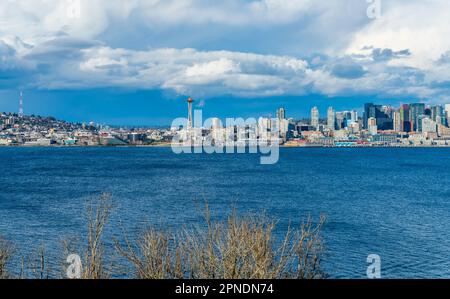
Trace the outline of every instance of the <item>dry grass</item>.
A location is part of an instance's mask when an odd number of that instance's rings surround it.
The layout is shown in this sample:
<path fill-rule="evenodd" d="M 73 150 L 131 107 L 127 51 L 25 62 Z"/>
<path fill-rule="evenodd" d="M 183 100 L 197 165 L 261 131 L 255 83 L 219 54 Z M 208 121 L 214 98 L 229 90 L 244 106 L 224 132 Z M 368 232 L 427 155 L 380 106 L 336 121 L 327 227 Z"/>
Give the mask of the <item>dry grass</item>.
<path fill-rule="evenodd" d="M 203 226 L 186 227 L 176 232 L 170 232 L 152 227 L 148 229 L 133 242 L 127 238 L 121 243 L 116 241 L 116 253 L 124 263 L 128 263 L 132 269 L 124 273 L 112 268 L 105 267 L 106 260 L 111 261 L 112 256 L 105 254 L 103 235 L 113 207 L 110 195 L 104 194 L 97 199 L 87 203 L 87 231 L 85 246 L 73 247 L 70 242 L 66 242 L 63 262 L 69 254 L 80 252 L 82 263 L 81 279 L 107 279 L 113 277 L 121 277 L 145 279 L 309 279 L 325 278 L 325 274 L 321 268 L 323 251 L 321 231 L 326 218 L 321 217 L 318 223 L 314 223 L 310 218 L 297 229 L 287 227 L 283 237 L 275 236 L 276 221 L 265 216 L 241 216 L 233 209 L 225 221 L 213 221 L 207 205 L 205 211 L 205 222 Z M 22 257 L 20 278 L 44 279 L 58 277 L 58 273 L 52 273 L 49 268 L 49 259 L 43 246 L 32 258 L 26 261 Z M 6 270 L 13 253 L 11 244 L 0 237 L 0 278 L 11 278 Z M 66 264 L 59 276 L 65 279 Z"/>
<path fill-rule="evenodd" d="M 81 275 L 81 279 L 108 279 L 110 276 L 105 266 L 105 248 L 103 240 L 103 234 L 110 217 L 113 206 L 111 196 L 110 194 L 104 193 L 100 197 L 91 200 L 87 202 L 86 207 L 87 234 L 85 240 L 85 246 L 80 247 L 76 245 L 79 242 L 75 239 L 69 239 L 65 240 L 63 245 L 66 257 L 72 254 L 81 252 L 80 257 L 82 262 Z M 63 264 L 63 276 L 66 268 Z"/>
<path fill-rule="evenodd" d="M 7 240 L 0 236 L 0 279 L 5 279 L 10 278 L 10 277 L 7 270 L 8 264 L 12 257 L 13 250 L 11 245 Z"/>
<path fill-rule="evenodd" d="M 116 245 L 119 252 L 134 266 L 136 278 L 145 279 L 168 279 L 173 278 L 212 279 L 278 279 L 282 278 L 299 279 L 308 279 L 323 278 L 325 275 L 321 268 L 322 242 L 320 232 L 325 219 L 321 218 L 318 224 L 314 225 L 310 218 L 297 230 L 287 229 L 282 242 L 277 245 L 273 234 L 276 223 L 264 216 L 260 217 L 249 216 L 239 217 L 234 209 L 231 213 L 226 222 L 215 222 L 211 220 L 208 208 L 205 216 L 207 229 L 195 228 L 186 228 L 181 232 L 173 234 L 151 228 L 142 235 L 134 245 L 126 240 L 126 246 Z"/>

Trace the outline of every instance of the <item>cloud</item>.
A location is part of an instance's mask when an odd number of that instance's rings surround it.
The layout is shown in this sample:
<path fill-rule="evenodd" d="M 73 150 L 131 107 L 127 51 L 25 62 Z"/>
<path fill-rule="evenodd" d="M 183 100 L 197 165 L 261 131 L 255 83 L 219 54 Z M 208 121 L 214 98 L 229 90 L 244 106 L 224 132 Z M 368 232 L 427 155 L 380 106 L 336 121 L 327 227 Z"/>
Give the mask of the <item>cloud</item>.
<path fill-rule="evenodd" d="M 366 72 L 363 66 L 351 59 L 347 57 L 348 58 L 338 60 L 332 67 L 331 74 L 339 78 L 354 79 L 362 77 Z"/>
<path fill-rule="evenodd" d="M 357 53 L 368 46 L 381 49 L 392 49 L 392 51 L 399 51 L 408 48 L 410 52 L 407 58 L 396 62 L 401 65 L 426 69 L 432 67 L 432 62 L 440 58 L 442 54 L 450 50 L 450 39 L 446 38 L 450 35 L 450 27 L 448 21 L 450 18 L 450 12 L 448 0 L 414 1 L 398 0 L 400 1 L 382 1 L 382 9 L 381 18 L 376 20 L 365 26 L 355 33 L 345 52 L 347 54 Z"/>
<path fill-rule="evenodd" d="M 277 95 L 305 95 L 312 93 L 328 96 L 373 95 L 389 97 L 444 98 L 449 90 L 447 80 L 450 76 L 450 28 L 447 23 L 450 18 L 447 0 L 416 1 L 382 1 L 382 19 L 370 20 L 366 14 L 368 3 L 364 0 L 319 1 L 305 0 L 232 0 L 219 2 L 206 0 L 131 0 L 125 1 L 81 0 L 79 8 L 68 5 L 74 1 L 46 0 L 0 1 L 0 78 L 2 86 L 12 88 L 16 86 L 49 89 L 82 89 L 104 87 L 143 89 L 168 89 L 176 92 L 205 98 L 229 94 L 241 97 L 263 97 Z"/>

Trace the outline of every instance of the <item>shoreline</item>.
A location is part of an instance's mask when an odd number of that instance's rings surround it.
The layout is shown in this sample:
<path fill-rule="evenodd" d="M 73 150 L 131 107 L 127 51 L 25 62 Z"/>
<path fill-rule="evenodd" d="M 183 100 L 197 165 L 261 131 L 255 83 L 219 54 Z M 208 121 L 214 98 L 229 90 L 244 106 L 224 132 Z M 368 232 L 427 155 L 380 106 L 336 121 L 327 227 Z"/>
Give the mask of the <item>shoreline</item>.
<path fill-rule="evenodd" d="M 0 148 L 172 148 L 171 144 L 157 144 L 155 145 L 0 145 Z M 324 146 L 312 145 L 302 146 L 280 145 L 279 148 L 450 148 L 450 145 L 397 145 L 376 145 L 354 146 Z"/>

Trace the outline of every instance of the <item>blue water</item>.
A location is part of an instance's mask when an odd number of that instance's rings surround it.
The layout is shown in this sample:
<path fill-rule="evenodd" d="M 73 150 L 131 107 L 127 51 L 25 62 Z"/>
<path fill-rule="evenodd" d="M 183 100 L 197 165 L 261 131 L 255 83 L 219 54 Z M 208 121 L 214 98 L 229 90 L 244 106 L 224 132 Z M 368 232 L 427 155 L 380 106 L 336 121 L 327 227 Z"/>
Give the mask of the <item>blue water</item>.
<path fill-rule="evenodd" d="M 20 252 L 26 253 L 44 243 L 56 257 L 61 250 L 61 240 L 78 235 L 85 230 L 85 201 L 104 192 L 112 193 L 116 206 L 107 231 L 109 245 L 113 236 L 120 238 L 123 233 L 136 234 L 146 225 L 152 223 L 172 228 L 200 221 L 203 201 L 208 201 L 215 216 L 221 218 L 234 205 L 242 212 L 266 211 L 268 215 L 280 220 L 278 226 L 281 232 L 290 221 L 294 226 L 310 214 L 317 219 L 320 214 L 325 214 L 328 220 L 324 232 L 326 250 L 325 269 L 332 278 L 365 278 L 368 254 L 379 254 L 382 261 L 382 277 L 387 278 L 450 278 L 450 149 L 427 148 L 395 149 L 390 148 L 358 149 L 282 149 L 279 163 L 275 165 L 260 165 L 258 155 L 174 155 L 169 148 L 0 148 L 1 173 L 0 178 L 0 233 L 13 241 Z"/>

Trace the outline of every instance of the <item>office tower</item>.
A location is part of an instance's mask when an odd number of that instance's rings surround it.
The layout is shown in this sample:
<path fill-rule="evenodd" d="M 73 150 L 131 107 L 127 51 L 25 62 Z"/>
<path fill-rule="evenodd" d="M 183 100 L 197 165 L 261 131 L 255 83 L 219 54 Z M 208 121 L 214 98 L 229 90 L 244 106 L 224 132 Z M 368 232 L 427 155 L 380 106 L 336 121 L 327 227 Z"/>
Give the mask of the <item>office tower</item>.
<path fill-rule="evenodd" d="M 409 105 L 405 104 L 401 106 L 400 111 L 401 127 L 401 131 L 404 132 L 411 132 L 412 126 L 411 127 L 410 109 Z"/>
<path fill-rule="evenodd" d="M 378 134 L 377 119 L 372 117 L 368 119 L 368 126 L 369 134 L 373 135 L 377 135 Z"/>
<path fill-rule="evenodd" d="M 392 118 L 392 115 L 394 110 L 392 106 L 387 105 L 383 105 L 381 109 L 381 111 L 385 114 L 390 118 Z"/>
<path fill-rule="evenodd" d="M 392 116 L 393 114 L 393 130 L 397 132 L 403 131 L 402 130 L 401 119 L 400 115 L 400 111 L 398 110 L 394 111 L 393 110 Z"/>
<path fill-rule="evenodd" d="M 332 106 L 328 108 L 327 117 L 327 128 L 330 130 L 335 130 L 336 124 L 336 119 L 335 112 Z"/>
<path fill-rule="evenodd" d="M 286 119 L 286 112 L 285 108 L 282 107 L 278 109 L 276 114 L 279 121 L 280 119 L 280 121 Z"/>
<path fill-rule="evenodd" d="M 430 118 L 434 121 L 439 124 L 445 124 L 446 117 L 445 116 L 445 112 L 442 106 L 438 105 L 431 107 L 432 117 Z"/>
<path fill-rule="evenodd" d="M 311 111 L 311 124 L 317 131 L 319 128 L 319 111 L 317 107 L 313 107 Z"/>
<path fill-rule="evenodd" d="M 366 103 L 364 107 L 364 115 L 363 117 L 364 121 L 363 126 L 364 124 L 364 128 L 368 129 L 368 122 L 369 118 L 376 118 L 376 108 L 374 104 L 372 103 Z"/>
<path fill-rule="evenodd" d="M 450 127 L 450 104 L 445 104 L 444 108 L 445 110 L 446 117 L 447 123 L 447 127 Z"/>
<path fill-rule="evenodd" d="M 411 130 L 416 132 L 420 132 L 421 126 L 421 118 L 425 113 L 425 104 L 419 103 L 413 103 L 415 104 L 410 104 L 410 117 L 412 126 Z"/>
<path fill-rule="evenodd" d="M 357 122 L 358 120 L 358 112 L 354 110 L 353 110 L 349 113 L 351 113 L 351 121 L 353 122 Z"/>
<path fill-rule="evenodd" d="M 345 117 L 344 112 L 336 112 L 336 129 L 339 130 L 343 129 L 345 125 L 344 124 Z"/>
<path fill-rule="evenodd" d="M 188 129 L 192 129 L 193 125 L 193 110 L 192 108 L 194 100 L 192 98 L 188 98 L 187 103 L 188 101 L 188 126 L 187 124 Z"/>
<path fill-rule="evenodd" d="M 367 130 L 368 128 L 368 119 L 371 118 L 375 118 L 377 122 L 377 125 L 380 130 L 391 130 L 393 127 L 392 119 L 385 111 L 389 110 L 388 109 L 388 105 L 383 108 L 383 106 L 379 105 L 375 105 L 372 103 L 367 103 L 365 104 L 364 115 L 364 125 Z"/>

